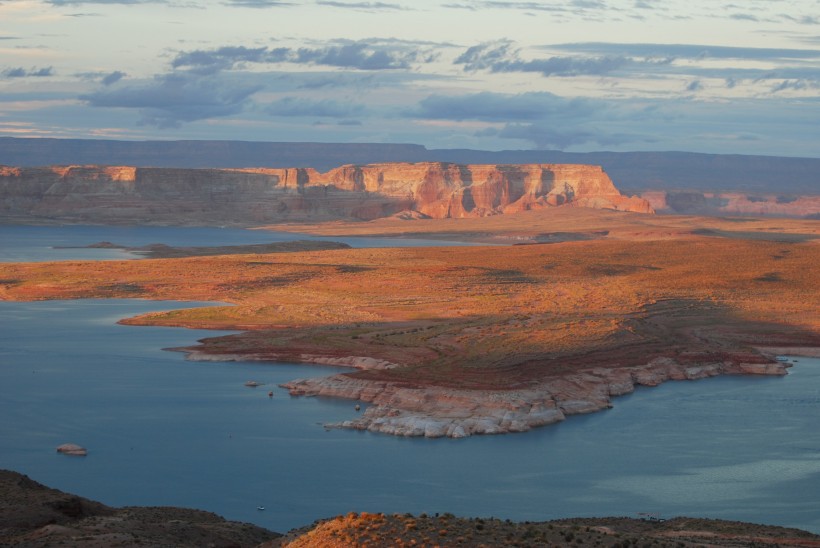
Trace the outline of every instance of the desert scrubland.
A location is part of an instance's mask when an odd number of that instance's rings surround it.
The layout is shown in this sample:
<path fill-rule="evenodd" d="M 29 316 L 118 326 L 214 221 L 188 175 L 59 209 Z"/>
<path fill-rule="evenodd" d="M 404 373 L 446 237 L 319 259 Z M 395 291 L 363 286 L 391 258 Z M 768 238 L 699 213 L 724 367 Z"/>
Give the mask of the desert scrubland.
<path fill-rule="evenodd" d="M 401 221 L 394 219 L 355 224 L 338 223 L 308 228 L 326 234 L 428 234 L 529 244 L 458 247 L 351 249 L 119 261 L 0 265 L 0 298 L 14 300 L 116 297 L 209 300 L 232 304 L 152 314 L 124 320 L 130 324 L 242 330 L 242 334 L 206 339 L 186 350 L 192 359 L 293 361 L 347 365 L 359 370 L 337 376 L 287 384 L 293 394 L 344 397 L 373 403 L 358 420 L 339 425 L 399 435 L 452 436 L 519 431 L 610 406 L 612 397 L 631 391 L 634 386 L 723 374 L 785 374 L 784 365 L 773 358 L 774 351 L 813 352 L 820 346 L 820 296 L 817 291 L 820 254 L 816 221 L 780 219 L 772 220 L 656 216 L 568 207 L 483 218 Z"/>

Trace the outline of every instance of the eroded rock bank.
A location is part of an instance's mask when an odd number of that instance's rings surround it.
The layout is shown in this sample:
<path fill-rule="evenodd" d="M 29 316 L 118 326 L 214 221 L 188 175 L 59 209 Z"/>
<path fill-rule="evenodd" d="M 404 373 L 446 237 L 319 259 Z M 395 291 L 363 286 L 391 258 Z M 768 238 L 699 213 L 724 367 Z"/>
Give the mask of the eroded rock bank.
<path fill-rule="evenodd" d="M 785 375 L 788 363 L 774 361 L 762 363 L 758 360 L 744 361 L 741 355 L 737 361 L 726 361 L 693 365 L 680 363 L 670 358 L 657 358 L 642 366 L 615 368 L 594 368 L 571 375 L 534 382 L 530 388 L 510 390 L 468 390 L 429 386 L 414 386 L 398 383 L 360 379 L 343 374 L 322 378 L 295 380 L 281 385 L 295 396 L 319 396 L 343 398 L 362 401 L 371 404 L 359 419 L 326 426 L 372 431 L 399 436 L 412 436 L 461 438 L 478 434 L 499 434 L 524 431 L 562 421 L 569 415 L 589 413 L 612 407 L 612 397 L 630 393 L 638 386 L 656 386 L 668 380 L 692 380 L 728 374 Z"/>
<path fill-rule="evenodd" d="M 477 217 L 564 206 L 652 213 L 648 200 L 622 195 L 600 166 L 567 164 L 478 165 L 430 162 L 345 165 L 323 173 L 311 168 L 192 169 L 140 168 L 129 166 L 56 166 L 32 168 L 0 166 L 0 212 L 15 222 L 57 220 L 109 223 L 212 224 L 256 225 L 263 223 L 341 219 L 370 220 L 399 214 L 412 217 L 447 218 Z"/>

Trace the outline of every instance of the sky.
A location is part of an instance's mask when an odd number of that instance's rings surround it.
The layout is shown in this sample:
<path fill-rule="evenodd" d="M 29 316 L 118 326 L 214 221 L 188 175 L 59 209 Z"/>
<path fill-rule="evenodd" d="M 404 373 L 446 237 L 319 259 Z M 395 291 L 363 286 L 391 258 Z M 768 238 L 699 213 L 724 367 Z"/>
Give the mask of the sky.
<path fill-rule="evenodd" d="M 820 157 L 820 0 L 549 0 L 543 1 L 467 0 L 203 0 L 0 0 L 0 136 L 145 140 L 212 139 L 262 141 L 414 143 L 436 148 L 646 151 L 651 150 Z"/>

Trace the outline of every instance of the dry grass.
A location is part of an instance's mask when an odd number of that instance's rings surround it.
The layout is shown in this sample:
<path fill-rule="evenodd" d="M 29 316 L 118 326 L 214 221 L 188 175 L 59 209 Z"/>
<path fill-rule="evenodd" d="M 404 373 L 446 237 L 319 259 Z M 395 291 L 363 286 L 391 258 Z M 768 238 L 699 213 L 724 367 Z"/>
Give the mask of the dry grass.
<path fill-rule="evenodd" d="M 662 522 L 623 518 L 601 518 L 569 519 L 544 522 L 514 522 L 492 518 L 459 518 L 449 514 L 428 515 L 356 513 L 351 512 L 295 531 L 265 545 L 293 548 L 321 546 L 341 548 L 354 547 L 492 547 L 595 546 L 608 548 L 642 546 L 683 548 L 708 546 L 759 547 L 791 546 L 820 547 L 820 537 L 799 530 L 716 520 L 678 518 Z"/>
<path fill-rule="evenodd" d="M 820 224 L 816 220 L 755 217 L 700 217 L 676 215 L 650 215 L 583 208 L 562 207 L 558 208 L 479 218 L 450 219 L 404 220 L 394 217 L 365 222 L 330 222 L 312 225 L 302 224 L 282 224 L 265 227 L 274 230 L 315 233 L 330 236 L 347 235 L 374 235 L 435 238 L 478 241 L 492 243 L 510 243 L 536 241 L 551 241 L 583 237 L 587 239 L 605 238 L 631 240 L 682 239 L 707 232 L 716 236 L 762 239 L 776 239 L 799 240 L 820 238 Z"/>
<path fill-rule="evenodd" d="M 731 238 L 692 235 L 714 220 L 695 225 L 690 219 L 686 236 L 631 239 L 610 238 L 540 245 L 445 248 L 364 249 L 153 260 L 0 265 L 0 298 L 16 300 L 116 297 L 226 301 L 236 306 L 200 308 L 145 315 L 127 323 L 249 330 L 241 335 L 205 340 L 204 349 L 214 354 L 244 352 L 274 359 L 298 359 L 302 353 L 330 356 L 370 356 L 401 364 L 403 368 L 355 373 L 363 377 L 476 388 L 495 388 L 526 385 L 530 381 L 586 366 L 644 363 L 653 355 L 716 354 L 749 350 L 750 342 L 810 346 L 820 346 L 820 245 L 805 236 L 782 242 L 737 234 Z M 591 230 L 609 223 L 621 233 L 640 232 L 656 217 L 570 210 L 579 213 L 575 229 Z M 540 233 L 545 229 L 543 217 L 511 214 L 497 223 L 533 232 L 527 221 L 542 219 L 534 229 Z M 818 222 L 778 220 L 781 232 L 809 234 Z M 749 225 L 765 221 L 738 222 L 748 233 Z"/>

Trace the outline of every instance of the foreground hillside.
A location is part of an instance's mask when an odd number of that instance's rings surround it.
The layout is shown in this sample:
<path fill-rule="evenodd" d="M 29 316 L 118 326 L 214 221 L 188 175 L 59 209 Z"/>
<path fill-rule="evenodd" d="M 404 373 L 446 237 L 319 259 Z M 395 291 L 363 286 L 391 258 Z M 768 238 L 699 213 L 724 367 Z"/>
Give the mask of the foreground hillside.
<path fill-rule="evenodd" d="M 165 507 L 133 507 L 115 508 L 71 494 L 47 487 L 21 474 L 0 469 L 0 546 L 46 547 L 51 546 L 91 546 L 100 547 L 129 546 L 224 547 L 255 546 L 280 535 L 251 524 L 228 521 L 212 513 L 189 509 Z"/>
<path fill-rule="evenodd" d="M 473 236 L 480 225 L 488 234 L 547 244 L 448 248 L 359 249 L 151 260 L 0 265 L 0 298 L 19 300 L 122 297 L 216 300 L 234 305 L 144 315 L 126 323 L 245 330 L 241 334 L 202 340 L 201 345 L 184 349 L 192 359 L 293 361 L 347 365 L 360 371 L 287 384 L 292 394 L 343 397 L 372 403 L 358 419 L 338 426 L 406 436 L 449 437 L 522 431 L 611 406 L 613 397 L 633 391 L 635 386 L 725 374 L 786 374 L 785 365 L 772 357 L 779 352 L 815 353 L 820 345 L 819 247 L 816 222 L 778 220 L 777 225 L 675 218 L 670 226 L 650 216 L 593 211 L 557 219 L 550 210 L 455 222 L 414 221 L 411 226 L 452 233 L 458 228 Z M 612 233 L 593 228 L 611 225 Z M 376 231 L 390 223 L 370 226 Z"/>
<path fill-rule="evenodd" d="M 293 531 L 284 536 L 251 524 L 228 521 L 210 512 L 172 507 L 130 507 L 116 508 L 47 487 L 19 473 L 0 469 L 0 546 L 31 548 L 53 546 L 78 547 L 157 547 L 164 546 L 187 547 L 289 547 L 478 546 L 539 546 L 590 545 L 609 547 L 649 544 L 661 547 L 715 546 L 754 547 L 790 546 L 811 548 L 820 546 L 820 536 L 796 529 L 717 520 L 678 518 L 662 521 L 656 519 L 590 518 L 518 523 L 491 518 L 460 518 L 450 514 L 426 516 L 353 513 L 321 521 Z"/>
<path fill-rule="evenodd" d="M 265 544 L 268 548 L 278 546 L 294 548 L 323 547 L 446 547 L 528 547 L 593 546 L 614 548 L 634 546 L 647 546 L 663 548 L 747 547 L 770 548 L 791 546 L 808 548 L 820 546 L 820 537 L 801 530 L 708 519 L 678 518 L 660 521 L 652 515 L 644 518 L 582 518 L 535 522 L 514 522 L 492 518 L 459 518 L 449 514 L 429 516 L 371 514 L 362 512 L 339 516 L 290 533 L 283 538 Z"/>

